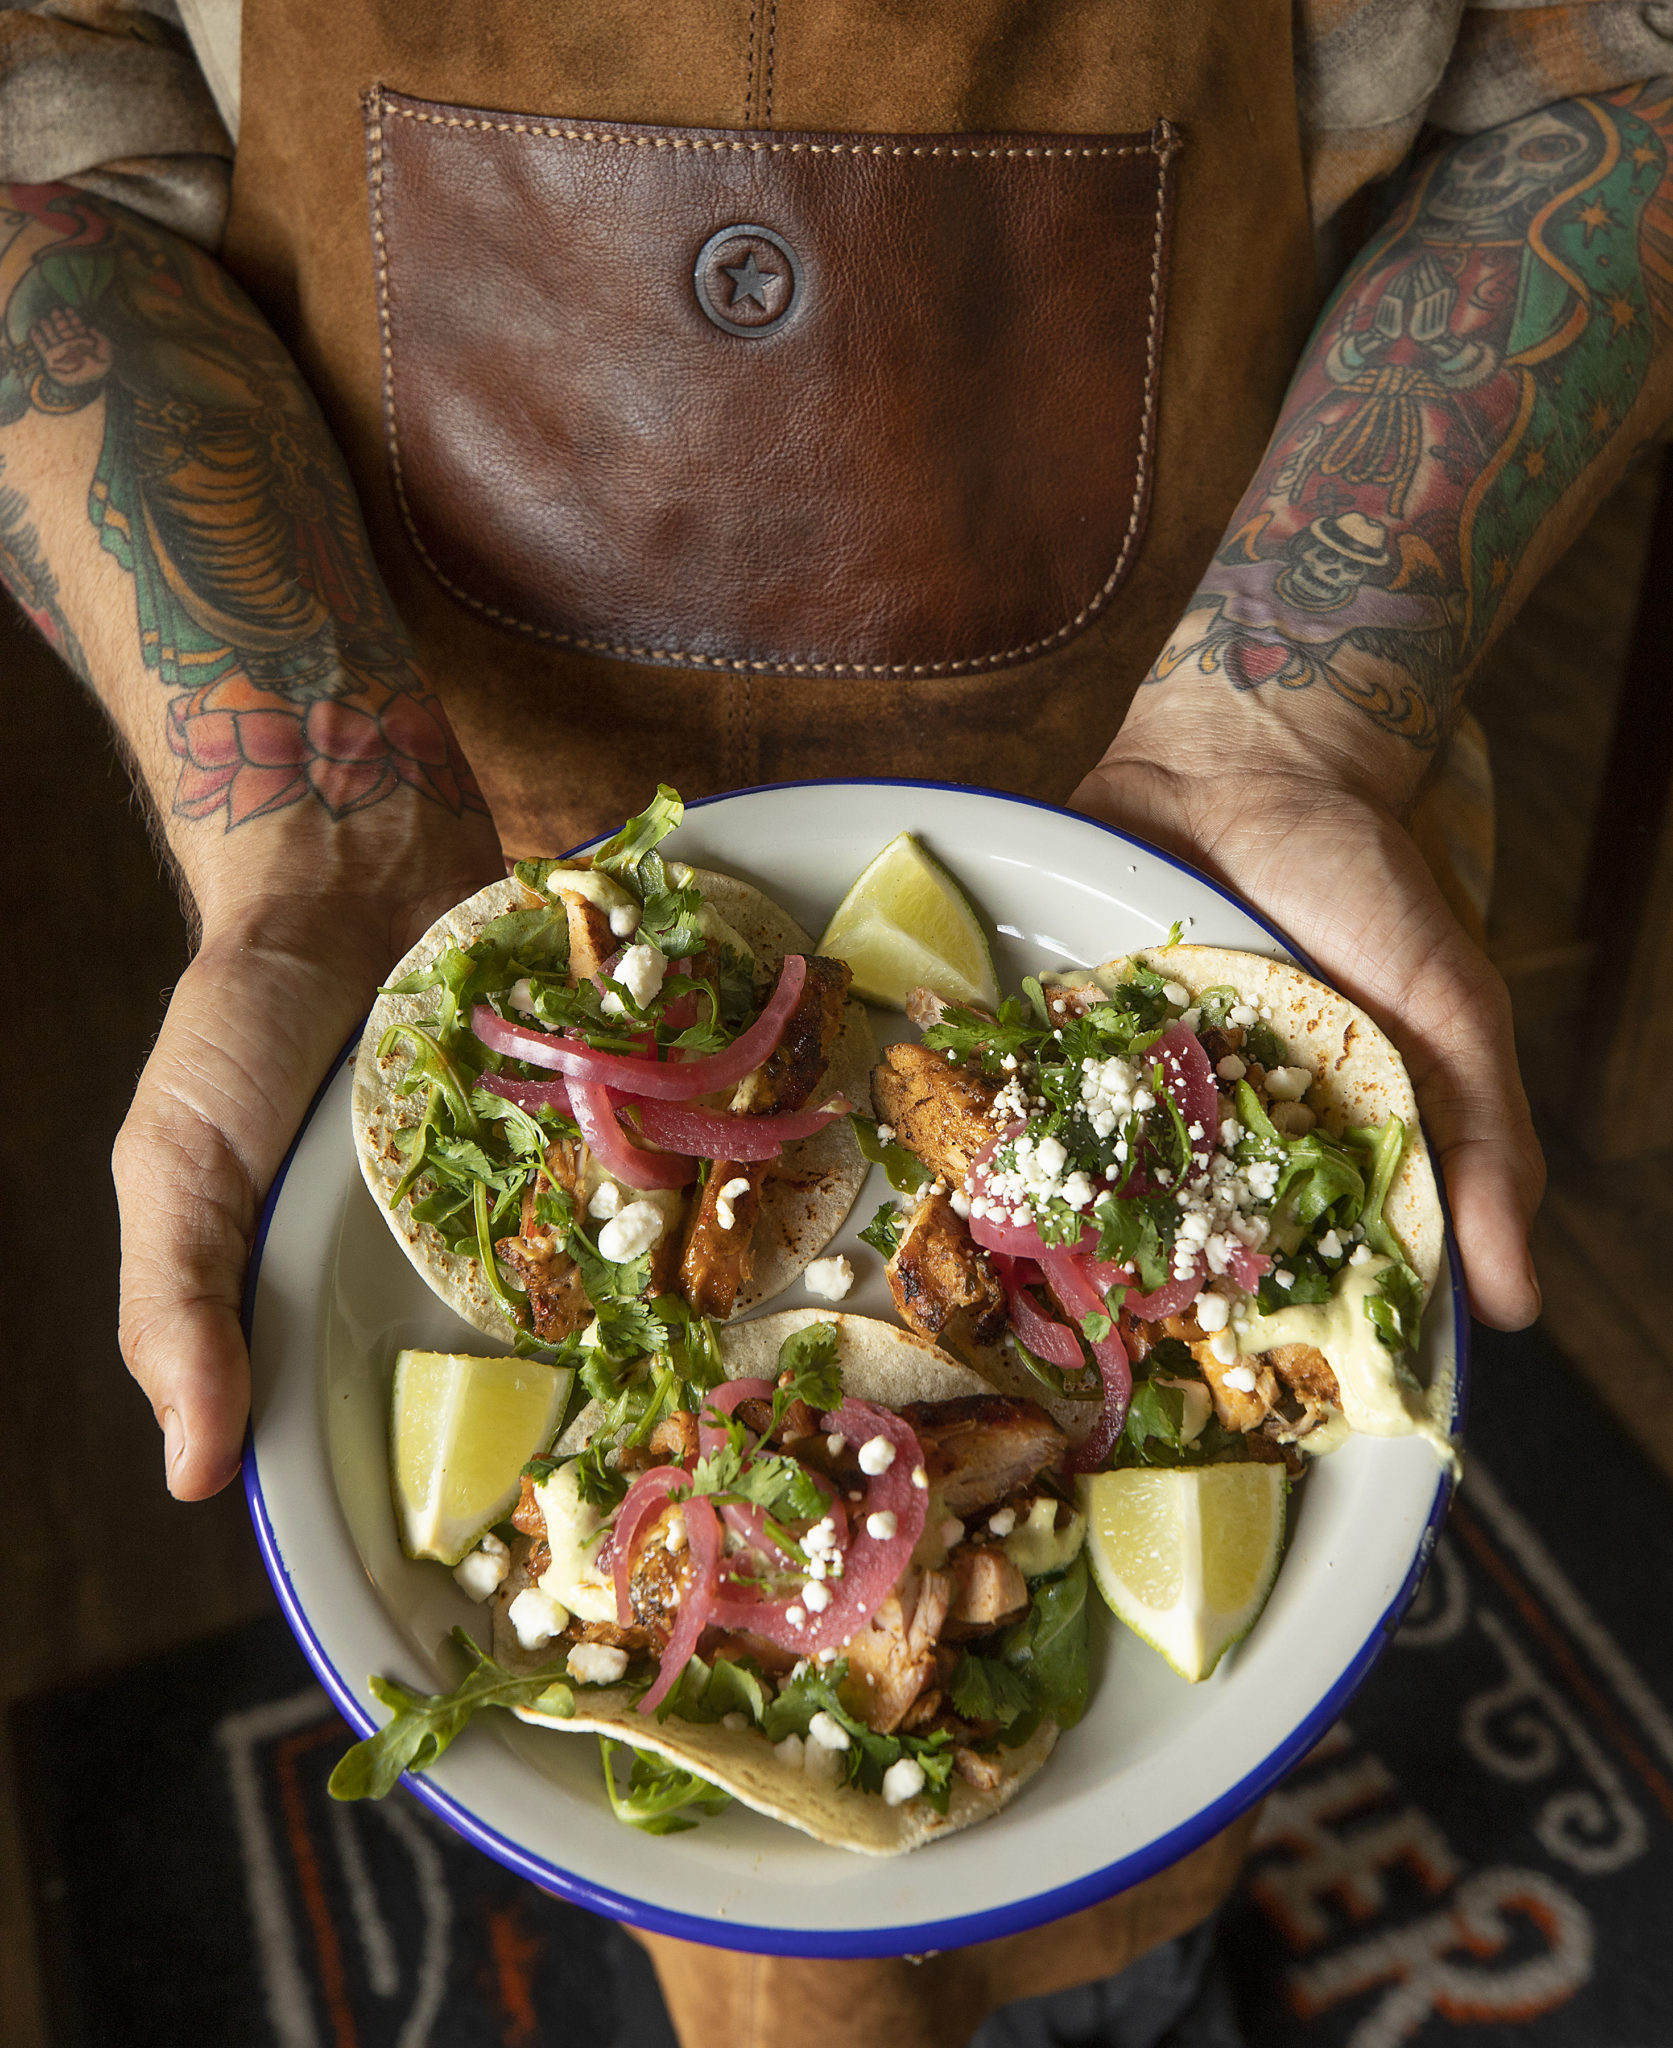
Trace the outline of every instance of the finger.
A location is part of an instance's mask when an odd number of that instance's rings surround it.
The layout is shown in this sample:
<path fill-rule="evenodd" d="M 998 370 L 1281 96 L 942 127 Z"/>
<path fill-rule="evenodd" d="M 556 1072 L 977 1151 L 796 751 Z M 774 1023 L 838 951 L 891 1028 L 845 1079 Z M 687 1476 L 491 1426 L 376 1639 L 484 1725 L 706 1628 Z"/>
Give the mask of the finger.
<path fill-rule="evenodd" d="M 237 1472 L 248 1406 L 248 1363 L 239 1317 L 247 1235 L 255 1205 L 255 1190 L 222 1134 L 195 1105 L 162 1081 L 173 1059 L 166 1029 L 113 1151 L 113 1171 L 124 1225 L 119 1340 L 125 1362 L 149 1398 L 163 1435 L 167 1484 L 176 1497 L 193 1501 L 220 1490 Z"/>

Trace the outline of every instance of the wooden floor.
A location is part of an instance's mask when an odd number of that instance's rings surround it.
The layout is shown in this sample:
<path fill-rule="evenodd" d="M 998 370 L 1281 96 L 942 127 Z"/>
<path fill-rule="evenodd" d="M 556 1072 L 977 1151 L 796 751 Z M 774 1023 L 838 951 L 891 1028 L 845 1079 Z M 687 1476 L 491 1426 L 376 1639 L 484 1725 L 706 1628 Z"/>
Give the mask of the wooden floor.
<path fill-rule="evenodd" d="M 108 1175 L 108 1148 L 184 951 L 179 922 L 97 715 L 63 672 L 8 618 L 0 618 L 0 653 L 14 742 L 0 754 L 0 803 L 11 873 L 5 956 L 13 981 L 0 1058 L 9 1084 L 0 1140 L 8 1202 L 0 1313 L 6 1344 L 0 1414 L 0 1702 L 222 1627 L 273 1606 L 237 1492 L 189 1509 L 168 1499 L 150 1411 L 124 1374 L 114 1344 L 116 1222 Z M 1491 737 L 1500 793 L 1500 882 L 1490 941 L 1514 988 L 1525 1065 L 1551 1155 L 1552 1185 L 1537 1237 L 1549 1329 L 1606 1401 L 1673 1476 L 1673 1340 L 1658 1295 L 1673 1214 L 1673 1156 L 1602 1169 L 1589 1164 L 1571 1103 L 1585 1036 L 1588 960 L 1573 921 L 1580 872 L 1640 568 L 1652 479 L 1631 478 L 1532 603 L 1483 676 L 1475 700 Z M 45 2048 L 8 1758 L 0 1751 L 0 2040 L 9 2048 Z"/>

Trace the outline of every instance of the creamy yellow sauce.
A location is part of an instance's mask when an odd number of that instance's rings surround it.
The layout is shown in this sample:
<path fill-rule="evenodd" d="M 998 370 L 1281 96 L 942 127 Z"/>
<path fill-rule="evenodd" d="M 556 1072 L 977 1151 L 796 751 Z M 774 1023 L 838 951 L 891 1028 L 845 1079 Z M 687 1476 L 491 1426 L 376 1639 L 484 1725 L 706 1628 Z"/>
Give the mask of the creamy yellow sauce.
<path fill-rule="evenodd" d="M 549 892 L 576 896 L 594 905 L 608 918 L 613 912 L 623 909 L 631 910 L 636 924 L 641 908 L 632 894 L 613 878 L 590 868 L 556 866 L 548 873 L 546 885 Z"/>
<path fill-rule="evenodd" d="M 1377 1278 L 1393 1261 L 1377 1255 L 1361 1265 L 1346 1265 L 1338 1276 L 1328 1302 L 1297 1305 L 1266 1314 L 1254 1308 L 1234 1327 L 1239 1352 L 1255 1356 L 1283 1345 L 1309 1345 L 1320 1351 L 1331 1365 L 1339 1385 L 1344 1430 L 1327 1423 L 1304 1440 L 1304 1449 L 1321 1453 L 1336 1447 L 1346 1432 L 1387 1437 L 1415 1434 L 1425 1438 L 1446 1462 L 1457 1462 L 1450 1440 L 1433 1420 L 1423 1391 L 1379 1339 L 1364 1306 L 1375 1291 Z M 1334 1433 L 1315 1445 L 1314 1439 L 1327 1431 Z"/>
<path fill-rule="evenodd" d="M 1066 1569 L 1083 1547 L 1086 1530 L 1086 1518 L 1077 1510 L 1070 1511 L 1069 1520 L 1061 1530 L 1056 1527 L 1059 1502 L 1052 1496 L 1036 1497 L 1028 1514 L 1001 1543 L 1005 1555 L 1026 1578 L 1035 1578 Z"/>
<path fill-rule="evenodd" d="M 598 1569 L 597 1559 L 606 1515 L 580 1498 L 573 1461 L 562 1465 L 535 1487 L 535 1495 L 544 1517 L 552 1562 L 539 1581 L 540 1590 L 585 1621 L 615 1622 L 617 1611 L 613 1580 Z"/>

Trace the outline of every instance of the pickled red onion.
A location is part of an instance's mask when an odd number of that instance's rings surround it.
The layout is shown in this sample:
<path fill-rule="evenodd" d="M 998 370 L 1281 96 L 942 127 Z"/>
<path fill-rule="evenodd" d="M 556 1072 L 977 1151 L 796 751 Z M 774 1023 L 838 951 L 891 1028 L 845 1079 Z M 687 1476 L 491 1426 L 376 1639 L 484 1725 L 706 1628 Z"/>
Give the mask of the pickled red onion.
<path fill-rule="evenodd" d="M 1072 1450 L 1065 1463 L 1071 1471 L 1086 1472 L 1100 1468 L 1121 1433 L 1131 1396 L 1131 1370 L 1125 1348 L 1112 1319 L 1107 1335 L 1091 1342 L 1104 1387 L 1104 1404 L 1090 1434 Z M 1078 1322 L 1091 1314 L 1107 1315 L 1107 1309 L 1080 1262 L 1065 1251 L 1053 1250 L 1042 1260 L 1051 1290 L 1065 1311 Z"/>
<path fill-rule="evenodd" d="M 477 1080 L 475 1086 L 509 1101 L 530 1113 L 542 1108 L 551 1108 L 566 1116 L 573 1116 L 568 1084 L 561 1076 L 542 1082 L 521 1080 L 500 1074 L 484 1073 Z"/>
<path fill-rule="evenodd" d="M 1012 1260 L 998 1253 L 1010 1306 L 1012 1329 L 1019 1341 L 1037 1356 L 1066 1371 L 1081 1372 L 1086 1364 L 1077 1336 L 1066 1325 L 1044 1314 L 1036 1305 L 1028 1289 L 1040 1270 L 1027 1262 Z"/>
<path fill-rule="evenodd" d="M 633 1544 L 643 1520 L 661 1507 L 673 1487 L 689 1484 L 689 1475 L 679 1466 L 660 1466 L 647 1469 L 635 1478 L 619 1506 L 607 1546 L 611 1554 L 618 1624 L 624 1628 L 633 1624 L 629 1589 Z"/>
<path fill-rule="evenodd" d="M 601 1083 L 575 1078 L 568 1085 L 573 1114 L 591 1151 L 615 1179 L 640 1190 L 682 1187 L 695 1177 L 695 1163 L 688 1157 L 672 1152 L 650 1152 L 633 1143 L 616 1118 L 612 1093 Z"/>
<path fill-rule="evenodd" d="M 748 1162 L 778 1157 L 784 1145 L 819 1131 L 852 1106 L 839 1095 L 826 1107 L 758 1116 L 737 1116 L 648 1100 L 637 1106 L 640 1126 L 647 1138 L 670 1151 L 708 1159 Z"/>
<path fill-rule="evenodd" d="M 1193 1164 L 1198 1173 L 1204 1170 L 1212 1152 L 1220 1121 L 1220 1103 L 1214 1073 L 1202 1044 L 1181 1020 L 1173 1021 L 1147 1055 L 1159 1061 L 1166 1087 L 1189 1130 L 1194 1127 L 1199 1135 L 1189 1139 Z"/>
<path fill-rule="evenodd" d="M 683 1509 L 689 1553 L 693 1567 L 682 1588 L 677 1624 L 662 1654 L 657 1680 L 637 1705 L 639 1713 L 649 1715 L 660 1705 L 679 1678 L 694 1651 L 713 1610 L 718 1584 L 720 1534 L 712 1502 L 697 1494 L 686 1501 Z"/>
<path fill-rule="evenodd" d="M 737 1082 L 764 1062 L 773 1050 L 806 982 L 807 962 L 801 955 L 788 955 L 783 962 L 777 985 L 760 1016 L 729 1046 L 719 1052 L 689 1060 L 659 1062 L 598 1050 L 577 1039 L 557 1036 L 507 1021 L 485 1003 L 474 1006 L 470 1024 L 479 1041 L 506 1056 L 605 1084 L 627 1095 L 683 1103 Z"/>

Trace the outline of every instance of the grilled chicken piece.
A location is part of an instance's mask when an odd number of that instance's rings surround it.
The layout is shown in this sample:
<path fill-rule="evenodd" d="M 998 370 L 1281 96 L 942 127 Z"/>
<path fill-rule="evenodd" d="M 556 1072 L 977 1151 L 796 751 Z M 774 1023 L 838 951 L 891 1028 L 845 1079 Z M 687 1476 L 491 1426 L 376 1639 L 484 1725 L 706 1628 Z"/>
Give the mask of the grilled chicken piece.
<path fill-rule="evenodd" d="M 810 1106 L 844 1029 L 851 971 L 846 962 L 815 955 L 808 957 L 804 986 L 777 1042 L 762 1065 L 739 1083 L 730 1105 L 732 1113 L 757 1115 L 786 1112 Z"/>
<path fill-rule="evenodd" d="M 1278 1383 L 1265 1358 L 1238 1355 L 1230 1366 L 1220 1364 L 1214 1357 L 1206 1338 L 1190 1344 L 1191 1351 L 1207 1384 L 1218 1420 L 1226 1429 L 1246 1434 L 1260 1427 L 1275 1407 L 1278 1397 Z M 1255 1388 L 1248 1392 L 1226 1385 L 1226 1372 L 1242 1366 L 1254 1375 Z"/>
<path fill-rule="evenodd" d="M 966 1746 L 958 1745 L 954 1749 L 955 1768 L 961 1778 L 980 1791 L 995 1790 L 1001 1782 L 1003 1767 L 998 1756 L 984 1755 Z"/>
<path fill-rule="evenodd" d="M 961 1356 L 998 1342 L 1007 1322 L 1008 1304 L 1004 1287 L 944 1192 L 922 1199 L 885 1270 L 895 1304 L 909 1326 Z"/>
<path fill-rule="evenodd" d="M 647 1627 L 631 1624 L 625 1627 L 612 1622 L 590 1622 L 572 1621 L 571 1626 L 575 1640 L 624 1649 L 632 1656 L 663 1647 L 664 1639 Z"/>
<path fill-rule="evenodd" d="M 660 1649 L 671 1638 L 678 1619 L 677 1611 L 691 1580 L 693 1568 L 690 1547 L 683 1539 L 683 1509 L 671 1503 L 645 1524 L 635 1544 L 629 1580 L 629 1601 L 635 1624 L 648 1631 Z M 681 1540 L 675 1550 L 668 1549 L 667 1538 L 677 1518 Z"/>
<path fill-rule="evenodd" d="M 510 1518 L 514 1527 L 530 1540 L 525 1565 L 527 1577 L 530 1583 L 537 1585 L 551 1563 L 545 1518 L 534 1491 L 536 1480 L 526 1472 L 522 1475 L 520 1496 Z"/>
<path fill-rule="evenodd" d="M 563 888 L 560 876 L 552 876 L 567 916 L 569 955 L 569 980 L 575 986 L 597 976 L 622 943 L 611 931 L 607 914 L 583 894 Z"/>
<path fill-rule="evenodd" d="M 699 1449 L 698 1418 L 689 1411 L 676 1408 L 656 1425 L 646 1443 L 651 1465 L 688 1465 L 696 1458 Z"/>
<path fill-rule="evenodd" d="M 1263 1355 L 1281 1380 L 1306 1408 L 1323 1410 L 1340 1408 L 1341 1396 L 1337 1377 L 1322 1353 L 1314 1346 L 1302 1344 L 1278 1345 Z"/>
<path fill-rule="evenodd" d="M 817 1434 L 817 1422 L 807 1404 L 798 1397 L 786 1406 L 775 1441 L 785 1446 Z M 771 1434 L 772 1403 L 765 1398 L 751 1397 L 739 1401 L 731 1412 L 756 1438 L 765 1439 Z"/>
<path fill-rule="evenodd" d="M 995 1394 L 909 1404 L 901 1412 L 919 1438 L 930 1483 L 947 1511 L 959 1517 L 995 1504 L 1061 1460 L 1069 1445 L 1066 1435 L 1042 1408 L 1025 1399 Z"/>
<path fill-rule="evenodd" d="M 760 1210 L 761 1190 L 775 1162 L 716 1162 L 689 1220 L 679 1270 L 679 1288 L 694 1311 L 722 1320 L 729 1316 L 753 1269 L 753 1237 Z M 767 1115 L 806 1107 L 815 1097 L 844 1026 L 850 971 L 846 963 L 815 956 L 809 958 L 807 978 L 778 1042 L 760 1068 L 740 1082 L 731 1105 L 732 1114 Z M 733 1218 L 730 1226 L 723 1225 L 721 1205 L 723 1196 Z"/>
<path fill-rule="evenodd" d="M 899 1589 L 882 1602 L 865 1629 L 855 1634 L 846 1649 L 849 1673 L 844 1692 L 845 1703 L 873 1729 L 887 1734 L 898 1727 L 937 1674 L 936 1643 L 946 1618 L 951 1583 L 945 1574 L 932 1571 L 919 1574 L 909 1573 Z"/>
<path fill-rule="evenodd" d="M 1062 986 L 1049 986 L 1044 989 L 1047 1010 L 1053 1025 L 1060 1025 L 1110 1000 L 1095 982 Z"/>
<path fill-rule="evenodd" d="M 906 1004 L 906 1014 L 909 1022 L 922 1032 L 942 1021 L 950 1004 L 933 990 L 920 986 L 911 991 Z M 972 1016 L 990 1022 L 994 1021 L 992 1013 L 974 1004 L 957 1006 Z"/>
<path fill-rule="evenodd" d="M 949 1064 L 944 1055 L 918 1043 L 901 1041 L 890 1046 L 870 1076 L 873 1101 L 879 1120 L 894 1127 L 898 1139 L 940 1178 L 953 1186 L 961 1184 L 974 1159 L 995 1139 L 998 1129 L 990 1114 L 1001 1085 L 975 1069 Z"/>
<path fill-rule="evenodd" d="M 770 1162 L 743 1163 L 716 1161 L 689 1220 L 679 1267 L 679 1287 L 694 1312 L 723 1320 L 729 1316 L 753 1269 L 753 1235 L 760 1211 L 761 1192 Z M 724 1226 L 719 1204 L 723 1191 L 733 1222 Z"/>
<path fill-rule="evenodd" d="M 509 1237 L 496 1241 L 495 1250 L 502 1263 L 509 1267 L 525 1290 L 534 1334 L 544 1342 L 557 1343 L 586 1325 L 594 1313 L 573 1260 L 556 1247 L 552 1236 L 543 1234 L 536 1238 Z"/>
<path fill-rule="evenodd" d="M 949 1557 L 947 1568 L 953 1579 L 945 1635 L 948 1641 L 983 1634 L 1021 1617 L 1030 1602 L 1025 1577 L 1013 1562 L 996 1545 L 960 1545 Z"/>
<path fill-rule="evenodd" d="M 519 1236 L 497 1240 L 495 1248 L 501 1260 L 509 1266 L 526 1291 L 534 1335 L 555 1344 L 589 1322 L 593 1312 L 576 1267 L 562 1247 L 562 1237 L 537 1221 L 536 1194 L 558 1190 L 577 1200 L 586 1164 L 586 1147 L 578 1142 L 558 1139 L 548 1148 L 544 1168 L 523 1194 Z"/>

